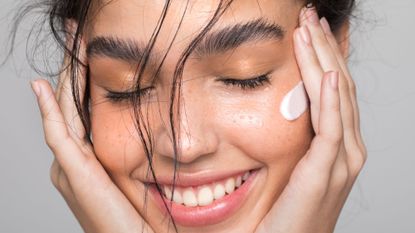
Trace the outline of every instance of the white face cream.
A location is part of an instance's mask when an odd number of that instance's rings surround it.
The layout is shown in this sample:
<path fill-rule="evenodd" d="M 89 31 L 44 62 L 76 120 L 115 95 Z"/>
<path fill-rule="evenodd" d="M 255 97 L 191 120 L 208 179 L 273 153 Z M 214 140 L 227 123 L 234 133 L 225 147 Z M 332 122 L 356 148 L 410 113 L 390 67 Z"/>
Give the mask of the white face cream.
<path fill-rule="evenodd" d="M 302 81 L 298 84 L 290 91 L 284 97 L 280 106 L 280 111 L 283 116 L 286 120 L 291 121 L 296 119 L 300 117 L 307 109 L 309 101 L 308 98 L 304 85 Z"/>

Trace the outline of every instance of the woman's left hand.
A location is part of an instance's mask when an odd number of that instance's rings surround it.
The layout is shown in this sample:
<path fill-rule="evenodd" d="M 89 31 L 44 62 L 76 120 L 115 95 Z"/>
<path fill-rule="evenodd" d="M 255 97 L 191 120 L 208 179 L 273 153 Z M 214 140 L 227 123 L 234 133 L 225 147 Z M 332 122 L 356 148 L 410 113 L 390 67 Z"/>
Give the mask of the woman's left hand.
<path fill-rule="evenodd" d="M 309 96 L 312 124 L 316 134 L 308 151 L 299 162 L 292 173 L 289 182 L 272 208 L 257 228 L 256 232 L 277 233 L 333 233 L 338 218 L 353 185 L 365 162 L 367 157 L 366 149 L 361 137 L 360 128 L 359 114 L 356 98 L 355 86 L 347 67 L 342 51 L 327 22 L 323 17 L 320 21 L 314 7 L 303 9 L 300 15 L 300 26 L 294 33 L 295 53 L 305 87 Z"/>

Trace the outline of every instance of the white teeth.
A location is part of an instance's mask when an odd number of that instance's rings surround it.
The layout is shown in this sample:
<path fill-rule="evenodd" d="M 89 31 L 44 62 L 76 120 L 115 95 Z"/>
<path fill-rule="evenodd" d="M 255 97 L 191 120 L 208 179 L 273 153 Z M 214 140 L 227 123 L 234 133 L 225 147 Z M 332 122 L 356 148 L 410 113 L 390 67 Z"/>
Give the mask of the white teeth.
<path fill-rule="evenodd" d="M 215 184 L 214 191 L 214 198 L 217 199 L 221 198 L 221 197 L 225 196 L 225 189 L 223 185 L 221 184 L 217 184 L 216 186 Z"/>
<path fill-rule="evenodd" d="M 235 186 L 238 187 L 240 187 L 242 183 L 242 180 L 241 176 L 238 176 L 235 182 Z"/>
<path fill-rule="evenodd" d="M 184 205 L 194 207 L 192 206 L 197 206 L 198 202 L 196 198 L 196 196 L 193 191 L 192 188 L 188 188 L 190 189 L 186 189 L 183 193 L 183 199 Z"/>
<path fill-rule="evenodd" d="M 248 179 L 250 173 L 248 172 L 250 171 L 247 172 L 243 175 L 242 180 L 244 181 Z"/>
<path fill-rule="evenodd" d="M 205 206 L 211 204 L 213 201 L 213 196 L 212 192 L 210 188 L 206 186 L 206 187 L 201 188 L 198 193 L 198 205 L 201 206 Z"/>
<path fill-rule="evenodd" d="M 225 180 L 220 181 L 212 184 L 195 187 L 182 188 L 180 187 L 175 187 L 172 193 L 172 187 L 165 185 L 163 189 L 165 197 L 169 200 L 171 200 L 177 204 L 183 204 L 190 207 L 201 206 L 206 206 L 210 204 L 215 200 L 219 199 L 225 196 L 225 195 L 233 193 L 235 189 L 240 187 L 248 178 L 250 174 L 249 170 L 242 175 L 231 177 Z"/>
<path fill-rule="evenodd" d="M 172 192 L 169 187 L 165 186 L 164 187 L 164 192 L 167 198 L 167 199 L 171 200 L 172 194 Z"/>
<path fill-rule="evenodd" d="M 178 204 L 182 204 L 183 203 L 183 199 L 182 196 L 179 191 L 175 188 L 173 195 L 173 201 Z"/>
<path fill-rule="evenodd" d="M 225 189 L 226 193 L 228 193 L 229 194 L 233 192 L 235 188 L 235 179 L 233 178 L 229 178 L 228 180 L 227 178 L 225 185 Z"/>

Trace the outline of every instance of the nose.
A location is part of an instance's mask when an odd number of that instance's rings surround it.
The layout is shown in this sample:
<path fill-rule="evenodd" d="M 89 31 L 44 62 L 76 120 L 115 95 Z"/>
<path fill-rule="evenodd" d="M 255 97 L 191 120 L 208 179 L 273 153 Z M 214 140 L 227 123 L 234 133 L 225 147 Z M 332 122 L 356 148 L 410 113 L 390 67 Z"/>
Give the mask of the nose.
<path fill-rule="evenodd" d="M 208 108 L 209 104 L 207 99 L 198 91 L 196 87 L 188 83 L 182 83 L 180 92 L 180 96 L 175 97 L 173 111 L 173 124 L 170 123 L 170 119 L 169 114 L 165 114 L 165 117 L 160 117 L 164 122 L 160 127 L 155 136 L 155 153 L 160 156 L 167 157 L 171 159 L 175 158 L 173 138 L 174 133 L 176 136 L 176 148 L 177 154 L 176 158 L 179 163 L 188 164 L 196 161 L 204 157 L 214 154 L 217 150 L 219 142 L 218 138 L 215 132 L 213 114 L 208 113 Z M 159 111 L 159 113 L 166 112 L 170 112 L 168 111 Z M 171 127 L 173 125 L 173 130 Z"/>

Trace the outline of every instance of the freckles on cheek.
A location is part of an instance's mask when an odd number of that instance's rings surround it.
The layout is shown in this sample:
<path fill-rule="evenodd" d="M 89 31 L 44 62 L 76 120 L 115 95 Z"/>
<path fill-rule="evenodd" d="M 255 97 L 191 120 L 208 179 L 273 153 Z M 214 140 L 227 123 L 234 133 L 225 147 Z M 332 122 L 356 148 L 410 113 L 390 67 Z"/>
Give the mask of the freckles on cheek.
<path fill-rule="evenodd" d="M 271 162 L 280 162 L 284 163 L 290 160 L 294 159 L 303 154 L 305 149 L 308 145 L 309 136 L 308 135 L 306 115 L 298 119 L 295 123 L 286 121 L 280 117 L 275 117 L 277 114 L 272 115 L 274 117 L 266 116 L 256 113 L 249 114 L 245 113 L 239 113 L 228 118 L 229 125 L 226 133 L 228 142 L 242 151 L 248 156 L 258 161 L 268 164 Z"/>
<path fill-rule="evenodd" d="M 280 106 L 283 96 L 276 96 L 261 103 L 248 106 L 246 105 L 238 107 L 236 105 L 230 106 L 226 106 L 227 110 L 218 121 L 221 121 L 224 140 L 241 150 L 245 154 L 260 162 L 267 163 L 278 161 L 284 163 L 288 159 L 290 161 L 303 154 L 305 149 L 309 145 L 310 133 L 309 115 L 307 111 L 302 114 L 294 121 L 288 121 L 280 112 Z"/>
<path fill-rule="evenodd" d="M 97 117 L 91 117 L 93 142 L 95 152 L 99 160 L 106 170 L 113 174 L 125 173 L 136 167 L 139 162 L 137 155 L 141 152 L 139 142 L 136 137 L 137 133 L 133 123 L 129 118 L 125 116 L 127 114 L 107 114 L 93 114 Z"/>

